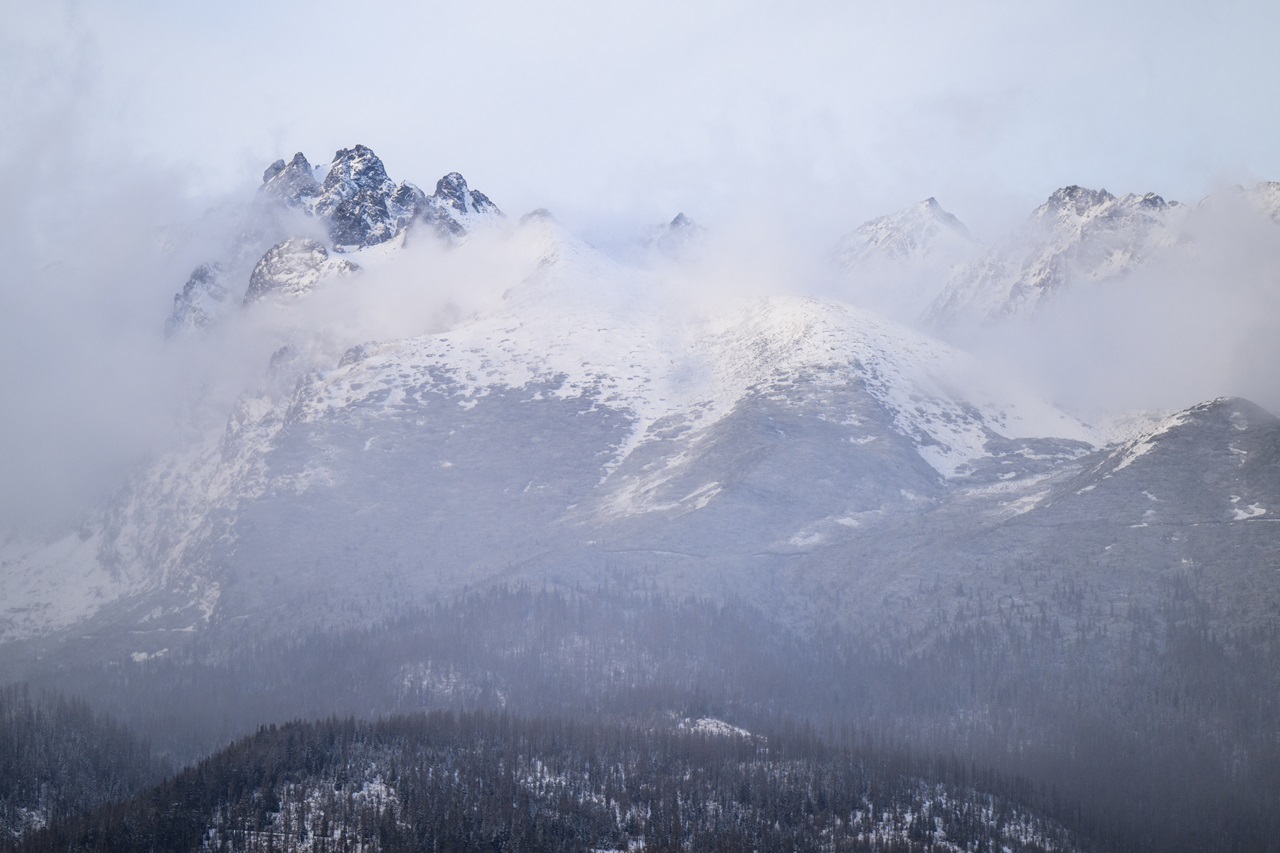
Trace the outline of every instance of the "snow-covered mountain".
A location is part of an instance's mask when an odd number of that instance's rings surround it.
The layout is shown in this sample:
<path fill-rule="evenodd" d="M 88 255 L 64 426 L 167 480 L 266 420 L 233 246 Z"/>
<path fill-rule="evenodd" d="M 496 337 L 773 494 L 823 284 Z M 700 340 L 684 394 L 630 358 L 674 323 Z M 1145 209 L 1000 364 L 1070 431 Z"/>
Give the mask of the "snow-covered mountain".
<path fill-rule="evenodd" d="M 606 566 L 714 598 L 731 590 L 797 621 L 821 617 L 868 630 L 917 625 L 930 606 L 950 608 L 946 583 L 909 591 L 923 577 L 962 577 L 966 588 L 1005 594 L 1012 567 L 1045 552 L 1084 565 L 1125 553 L 1116 584 L 1186 559 L 1216 578 L 1244 561 L 1280 559 L 1268 522 L 1280 508 L 1280 478 L 1268 478 L 1280 446 L 1276 420 L 1243 400 L 1174 415 L 1175 426 L 1230 412 L 1196 433 L 1149 425 L 1135 436 L 1112 435 L 1036 398 L 967 354 L 850 303 L 781 295 L 724 297 L 712 310 L 688 300 L 689 279 L 663 265 L 634 267 L 613 261 L 540 212 L 463 242 L 452 238 L 493 221 L 498 208 L 451 173 L 430 197 L 390 181 L 372 151 L 357 145 L 318 170 L 300 156 L 268 168 L 260 195 L 280 230 L 240 245 L 270 243 L 245 274 L 244 252 L 198 270 L 179 298 L 187 324 L 236 323 L 272 358 L 227 415 L 198 439 L 158 456 L 78 531 L 55 543 L 9 543 L 0 577 L 0 637 L 9 642 L 70 643 L 95 635 L 92 655 L 152 655 L 199 634 L 224 643 L 330 625 L 363 625 L 468 588 L 515 580 L 590 584 Z M 1122 269 L 1168 232 L 1175 209 L 1154 196 L 1123 199 L 1069 187 L 1038 210 L 1029 232 L 1041 236 L 1035 269 Z M 972 245 L 959 223 L 931 200 L 861 227 L 841 245 L 854 268 L 874 258 L 951 259 Z M 415 293 L 450 270 L 492 277 L 493 298 L 434 332 L 404 319 L 423 309 Z M 415 287 L 360 290 L 357 267 L 377 268 Z M 1266 584 L 1252 611 L 1280 613 L 1280 590 Z M 450 238 L 431 252 L 414 251 L 419 229 Z M 346 309 L 363 294 L 387 303 L 356 319 Z M 260 309 L 282 312 L 288 323 L 259 327 L 250 322 Z M 1156 540 L 1149 510 L 1178 535 Z M 1046 274 L 1036 287 L 1047 291 L 1070 280 Z"/>
<path fill-rule="evenodd" d="M 644 243 L 646 250 L 672 260 L 687 260 L 700 249 L 707 237 L 707 229 L 683 213 L 679 213 L 669 222 L 653 226 L 646 235 Z"/>
<path fill-rule="evenodd" d="M 876 260 L 893 259 L 926 260 L 940 256 L 950 261 L 972 250 L 974 243 L 967 229 L 959 219 L 942 208 L 935 198 L 930 198 L 893 213 L 870 220 L 842 238 L 836 248 L 836 259 L 846 268 Z"/>
<path fill-rule="evenodd" d="M 1174 243 L 1185 206 L 1151 193 L 1117 197 L 1105 191 L 1072 186 L 1057 189 L 1018 230 L 969 265 L 955 272 L 928 310 L 926 321 L 935 326 L 944 327 L 963 322 L 989 323 L 1007 317 L 1029 314 L 1078 282 L 1097 282 L 1121 278 L 1145 262 L 1155 252 Z"/>
<path fill-rule="evenodd" d="M 956 267 L 972 257 L 980 249 L 964 225 L 932 197 L 899 211 L 868 221 L 840 239 L 833 256 L 849 289 L 849 300 L 868 306 L 905 322 L 913 321 L 935 298 Z"/>
<path fill-rule="evenodd" d="M 1140 271 L 1158 270 L 1166 275 L 1203 260 L 1203 252 L 1224 252 L 1222 233 L 1280 221 L 1280 185 L 1264 181 L 1251 188 L 1236 187 L 1210 195 L 1194 206 L 1166 200 L 1155 194 L 1115 196 L 1105 190 L 1092 190 L 1072 185 L 1057 190 L 1010 235 L 942 278 L 933 277 L 938 290 L 919 316 L 925 327 L 944 334 L 963 327 L 980 327 L 1033 316 L 1069 293 L 1077 293 L 1086 287 L 1123 289 L 1122 281 Z M 893 224 L 882 239 L 890 245 L 897 245 L 914 227 Z M 864 253 L 849 255 L 848 267 L 857 270 L 863 263 Z"/>

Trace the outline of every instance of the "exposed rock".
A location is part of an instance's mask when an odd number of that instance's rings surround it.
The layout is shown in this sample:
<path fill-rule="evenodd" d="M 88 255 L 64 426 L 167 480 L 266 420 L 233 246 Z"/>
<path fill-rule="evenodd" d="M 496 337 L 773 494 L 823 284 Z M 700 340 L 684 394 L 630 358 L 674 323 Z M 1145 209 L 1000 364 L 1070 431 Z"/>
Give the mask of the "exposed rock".
<path fill-rule="evenodd" d="M 244 300 L 247 305 L 269 296 L 280 297 L 296 297 L 308 293 L 323 279 L 357 272 L 360 268 L 349 260 L 332 259 L 323 245 L 316 241 L 303 238 L 289 238 L 269 250 L 254 268 Z"/>
<path fill-rule="evenodd" d="M 287 166 L 283 160 L 278 160 L 264 172 L 261 191 L 268 196 L 293 207 L 304 207 L 312 203 L 320 191 L 320 185 L 315 176 L 315 170 L 301 152 L 295 154 Z"/>
<path fill-rule="evenodd" d="M 174 296 L 174 310 L 166 324 L 166 333 L 171 335 L 183 330 L 206 328 L 217 317 L 221 315 L 230 302 L 231 294 L 223 279 L 225 270 L 218 263 L 206 263 L 198 266 L 193 272 L 180 293 Z"/>
<path fill-rule="evenodd" d="M 655 226 L 651 229 L 645 243 L 650 251 L 674 259 L 686 259 L 701 246 L 707 235 L 707 229 L 681 212 L 676 215 L 669 223 Z"/>

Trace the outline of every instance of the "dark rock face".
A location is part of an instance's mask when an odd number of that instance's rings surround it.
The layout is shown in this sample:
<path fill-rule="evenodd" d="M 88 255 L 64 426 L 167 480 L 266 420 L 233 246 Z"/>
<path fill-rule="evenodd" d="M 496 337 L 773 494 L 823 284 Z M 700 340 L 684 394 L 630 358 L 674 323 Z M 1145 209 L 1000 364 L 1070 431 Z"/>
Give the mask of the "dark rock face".
<path fill-rule="evenodd" d="M 277 160 L 264 171 L 258 202 L 254 205 L 252 221 L 220 261 L 200 266 L 175 300 L 174 312 L 166 326 L 170 333 L 182 328 L 205 328 L 229 311 L 234 302 L 229 293 L 239 291 L 247 274 L 249 281 L 243 302 L 248 305 L 268 294 L 296 297 L 310 290 L 323 278 L 360 269 L 356 264 L 333 260 L 329 254 L 351 252 L 390 241 L 414 226 L 448 243 L 454 243 L 480 222 L 504 215 L 485 194 L 471 189 L 461 174 L 453 171 L 440 179 L 432 196 L 408 181 L 396 182 L 388 177 L 384 164 L 369 147 L 360 144 L 337 151 L 328 167 L 314 167 L 300 151 L 290 161 Z M 328 238 L 325 244 L 299 235 L 298 214 L 318 220 Z"/>
<path fill-rule="evenodd" d="M 1075 185 L 1057 189 L 1036 213 L 1040 214 L 1046 211 L 1071 210 L 1078 215 L 1082 215 L 1091 209 L 1114 200 L 1114 196 L 1104 189 L 1094 190 Z"/>
<path fill-rule="evenodd" d="M 384 165 L 372 150 L 362 145 L 340 150 L 336 153 L 315 205 L 315 215 L 327 220 L 329 233 L 335 251 L 350 251 L 385 242 L 403 231 L 415 214 L 413 203 L 416 188 L 408 184 L 397 185 L 387 176 Z"/>
<path fill-rule="evenodd" d="M 360 268 L 349 260 L 331 259 L 325 247 L 316 241 L 303 238 L 289 238 L 269 250 L 254 268 L 244 300 L 246 305 L 256 302 L 268 296 L 295 297 L 307 293 L 324 278 L 357 272 Z"/>
<path fill-rule="evenodd" d="M 281 160 L 270 166 L 264 175 L 264 190 L 289 206 L 301 209 L 325 222 L 333 251 L 348 252 L 385 242 L 399 235 L 415 221 L 425 224 L 439 237 L 450 241 L 465 235 L 469 222 L 482 218 L 502 215 L 496 205 L 482 193 L 470 189 L 461 174 L 452 172 L 439 179 L 434 195 L 429 195 L 410 182 L 396 183 L 389 178 L 383 163 L 369 147 L 357 145 L 336 153 L 322 184 L 316 182 L 315 171 L 300 153 L 287 165 Z"/>
<path fill-rule="evenodd" d="M 481 192 L 471 190 L 462 175 L 456 172 L 451 172 L 440 179 L 437 183 L 432 204 L 438 208 L 446 208 L 465 217 L 476 215 L 501 215 L 499 209 Z"/>
<path fill-rule="evenodd" d="M 320 186 L 315 177 L 315 170 L 300 151 L 295 154 L 291 161 L 286 165 L 284 160 L 278 160 L 264 172 L 262 192 L 288 206 L 299 207 L 309 203 L 320 193 Z"/>
<path fill-rule="evenodd" d="M 462 175 L 452 171 L 437 182 L 435 193 L 430 196 L 421 193 L 415 200 L 414 222 L 430 229 L 438 238 L 451 242 L 466 235 L 475 223 L 504 215 L 483 193 L 470 189 Z"/>

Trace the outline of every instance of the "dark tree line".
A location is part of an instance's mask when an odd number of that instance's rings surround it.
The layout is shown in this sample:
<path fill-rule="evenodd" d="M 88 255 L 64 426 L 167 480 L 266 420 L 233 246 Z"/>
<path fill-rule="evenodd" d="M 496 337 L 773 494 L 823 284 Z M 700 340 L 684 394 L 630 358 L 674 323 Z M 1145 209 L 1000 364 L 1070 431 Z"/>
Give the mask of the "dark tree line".
<path fill-rule="evenodd" d="M 668 714 L 719 716 L 756 731 L 808 725 L 826 745 L 880 756 L 894 771 L 987 790 L 1054 818 L 1105 847 L 1118 850 L 1280 850 L 1280 642 L 1264 628 L 1236 636 L 1212 631 L 1188 590 L 1176 590 L 1154 611 L 1133 610 L 1104 630 L 1064 629 L 1050 612 L 985 603 L 966 590 L 983 619 L 949 622 L 928 642 L 916 637 L 865 639 L 834 631 L 799 634 L 743 604 L 677 600 L 652 591 L 595 590 L 572 592 L 517 588 L 478 593 L 365 630 L 298 638 L 295 642 L 243 646 L 232 654 L 206 652 L 197 645 L 155 660 L 63 673 L 42 683 L 81 694 L 147 737 L 178 764 L 193 760 L 266 723 L 340 715 L 366 719 L 427 709 L 484 710 L 595 721 L 656 722 Z M 1088 601 L 1079 590 L 1066 588 L 1061 595 Z"/>
<path fill-rule="evenodd" d="M 796 730 L 761 736 L 729 736 L 557 719 L 525 719 L 504 714 L 435 712 L 360 724 L 351 719 L 267 727 L 140 796 L 28 836 L 18 850 L 271 850 L 276 851 L 433 850 L 552 851 L 627 850 L 642 842 L 645 850 L 783 850 L 898 851 L 1011 850 L 1019 853 L 1076 849 L 1061 826 L 1032 817 L 1001 800 L 953 786 L 928 785 Z"/>

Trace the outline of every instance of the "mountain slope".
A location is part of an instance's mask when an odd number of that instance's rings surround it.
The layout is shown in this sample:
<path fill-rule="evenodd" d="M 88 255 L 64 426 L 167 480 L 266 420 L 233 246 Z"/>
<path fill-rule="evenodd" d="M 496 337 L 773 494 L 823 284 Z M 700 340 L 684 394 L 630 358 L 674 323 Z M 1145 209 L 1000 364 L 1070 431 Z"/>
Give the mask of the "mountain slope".
<path fill-rule="evenodd" d="M 932 197 L 897 212 L 868 221 L 840 239 L 833 256 L 842 276 L 850 288 L 850 301 L 873 308 L 903 322 L 913 322 L 936 297 L 957 266 L 970 259 L 980 249 L 964 225 Z"/>
<path fill-rule="evenodd" d="M 992 323 L 1000 318 L 1030 314 L 1077 282 L 1117 280 L 1142 265 L 1152 253 L 1172 244 L 1186 207 L 1151 193 L 1116 197 L 1104 190 L 1091 190 L 1074 185 L 1056 190 L 1017 231 L 970 265 L 956 272 L 929 308 L 925 320 L 937 328 L 964 322 Z"/>
<path fill-rule="evenodd" d="M 131 579 L 107 592 L 104 620 L 144 620 L 157 633 L 140 654 L 166 647 L 173 633 L 249 620 L 264 630 L 291 631 L 317 617 L 343 624 L 518 572 L 589 572 L 600 550 L 772 562 L 853 533 L 861 513 L 914 513 L 948 496 L 948 480 L 1007 457 L 1022 471 L 1032 444 L 1059 460 L 1077 457 L 1097 439 L 1089 427 L 1027 395 L 1008 398 L 973 359 L 876 316 L 844 305 L 793 297 L 739 300 L 703 320 L 691 321 L 661 274 L 621 267 L 541 217 L 533 217 L 504 246 L 521 258 L 526 274 L 496 307 L 444 333 L 353 347 L 336 364 L 303 338 L 276 354 L 275 378 L 240 402 L 224 427 L 187 452 L 160 460 L 105 512 L 95 560 L 113 577 Z M 38 597 L 36 576 L 15 566 L 4 579 L 12 594 Z M 777 575 L 766 569 L 751 584 L 766 595 Z M 10 620 L 8 637 L 30 636 L 25 621 Z M 713 571 L 690 587 L 712 594 Z M 314 291 L 325 283 L 308 278 L 294 288 Z"/>

